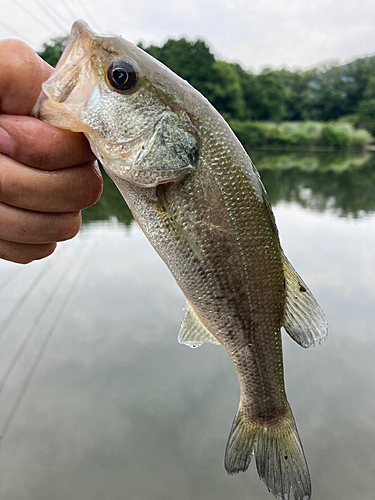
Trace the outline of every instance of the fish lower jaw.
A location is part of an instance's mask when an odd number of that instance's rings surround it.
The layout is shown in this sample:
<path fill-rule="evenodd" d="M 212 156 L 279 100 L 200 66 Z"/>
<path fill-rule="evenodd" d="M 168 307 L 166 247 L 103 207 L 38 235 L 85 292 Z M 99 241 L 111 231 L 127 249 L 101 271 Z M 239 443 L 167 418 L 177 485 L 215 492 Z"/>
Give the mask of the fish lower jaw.
<path fill-rule="evenodd" d="M 30 115 L 56 127 L 66 129 L 77 132 L 84 132 L 84 128 L 74 115 L 65 109 L 64 106 L 54 102 L 42 91 L 42 92 L 30 113 Z"/>

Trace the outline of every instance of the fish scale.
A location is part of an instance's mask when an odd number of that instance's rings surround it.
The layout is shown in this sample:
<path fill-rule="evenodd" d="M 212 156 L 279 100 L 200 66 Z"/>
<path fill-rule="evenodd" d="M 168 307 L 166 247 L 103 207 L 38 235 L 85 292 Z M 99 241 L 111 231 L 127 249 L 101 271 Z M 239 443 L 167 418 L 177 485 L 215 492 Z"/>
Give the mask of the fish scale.
<path fill-rule="evenodd" d="M 119 37 L 95 34 L 82 20 L 74 25 L 65 51 L 52 76 L 43 86 L 43 91 L 34 110 L 35 115 L 53 125 L 85 133 L 94 152 L 119 189 L 144 233 L 170 270 L 186 297 L 185 312 L 178 338 L 180 342 L 195 348 L 204 343 L 222 344 L 230 356 L 238 376 L 241 392 L 240 404 L 232 425 L 226 448 L 224 465 L 229 475 L 245 471 L 254 455 L 259 476 L 276 498 L 288 500 L 292 493 L 296 500 L 309 500 L 311 496 L 310 475 L 292 412 L 285 394 L 281 337 L 281 325 L 300 346 L 307 347 L 327 336 L 327 324 L 324 314 L 310 291 L 285 256 L 280 245 L 274 216 L 259 175 L 247 154 L 227 124 L 207 100 L 187 83 L 139 48 Z"/>

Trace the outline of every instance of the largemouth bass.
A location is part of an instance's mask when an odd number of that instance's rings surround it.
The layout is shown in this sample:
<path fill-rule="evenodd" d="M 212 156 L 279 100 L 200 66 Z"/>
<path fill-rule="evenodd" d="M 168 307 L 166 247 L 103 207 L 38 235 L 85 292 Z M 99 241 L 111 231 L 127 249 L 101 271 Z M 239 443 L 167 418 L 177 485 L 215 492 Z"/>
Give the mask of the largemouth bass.
<path fill-rule="evenodd" d="M 225 453 L 225 468 L 229 474 L 246 471 L 254 454 L 259 475 L 275 497 L 285 500 L 293 493 L 295 500 L 306 500 L 311 498 L 310 477 L 302 446 L 284 388 L 281 327 L 301 346 L 307 347 L 327 336 L 326 318 L 309 289 L 286 258 L 280 245 L 275 219 L 259 175 L 244 149 L 222 117 L 199 92 L 145 52 L 120 37 L 97 35 L 81 20 L 73 25 L 67 47 L 52 76 L 43 86 L 43 90 L 33 114 L 55 126 L 85 133 L 94 152 L 123 195 L 140 227 L 169 268 L 186 297 L 185 313 L 177 340 L 194 348 L 206 342 L 223 345 L 232 360 L 238 376 L 241 392 L 240 404 L 232 425 Z"/>

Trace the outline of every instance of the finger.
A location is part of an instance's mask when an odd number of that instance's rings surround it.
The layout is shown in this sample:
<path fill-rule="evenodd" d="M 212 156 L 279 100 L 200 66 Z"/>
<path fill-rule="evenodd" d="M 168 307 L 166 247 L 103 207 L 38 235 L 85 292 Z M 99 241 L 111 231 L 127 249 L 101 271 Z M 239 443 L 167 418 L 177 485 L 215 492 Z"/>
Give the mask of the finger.
<path fill-rule="evenodd" d="M 42 244 L 26 244 L 11 242 L 3 240 L 0 240 L 0 259 L 6 260 L 21 264 L 27 264 L 35 260 L 43 259 L 53 253 L 56 247 L 56 243 Z"/>
<path fill-rule="evenodd" d="M 26 44 L 18 40 L 8 40 L 0 41 L 0 113 L 23 115 L 29 115 L 41 91 L 41 84 L 53 73 L 53 68 L 44 61 Z"/>
<path fill-rule="evenodd" d="M 96 162 L 89 162 L 79 166 L 48 172 L 25 166 L 8 157 L 0 154 L 0 201 L 11 206 L 38 212 L 72 212 L 79 211 L 96 203 L 102 193 L 102 178 Z"/>
<path fill-rule="evenodd" d="M 54 170 L 87 162 L 96 159 L 84 135 L 65 130 L 59 129 L 32 117 L 26 116 L 3 115 L 3 113 L 0 117 L 0 152 L 5 154 L 23 164 L 45 170 Z"/>
<path fill-rule="evenodd" d="M 0 202 L 0 239 L 17 243 L 40 244 L 52 243 L 73 238 L 78 233 L 81 222 L 81 216 L 80 212 L 59 213 L 45 213 L 30 211 L 16 208 Z"/>

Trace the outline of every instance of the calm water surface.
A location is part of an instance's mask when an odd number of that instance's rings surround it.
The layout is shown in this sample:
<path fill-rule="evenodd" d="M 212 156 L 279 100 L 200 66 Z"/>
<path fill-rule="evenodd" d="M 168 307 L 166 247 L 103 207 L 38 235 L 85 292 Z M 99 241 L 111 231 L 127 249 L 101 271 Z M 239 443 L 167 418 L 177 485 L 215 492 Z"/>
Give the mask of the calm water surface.
<path fill-rule="evenodd" d="M 25 266 L 0 262 L 0 500 L 197 500 L 269 500 L 273 498 L 259 479 L 252 463 L 248 472 L 229 478 L 222 467 L 225 445 L 238 403 L 239 387 L 234 370 L 222 346 L 205 345 L 195 350 L 176 343 L 184 298 L 166 268 L 134 222 L 108 179 L 104 196 L 98 205 L 86 212 L 84 228 L 74 240 L 61 244 L 51 258 Z M 312 476 L 314 500 L 375 500 L 375 160 L 305 155 L 265 156 L 256 152 L 252 155 L 260 169 L 272 202 L 285 252 L 312 290 L 326 313 L 331 327 L 328 341 L 304 351 L 285 334 L 283 338 L 287 393 L 297 421 Z"/>

